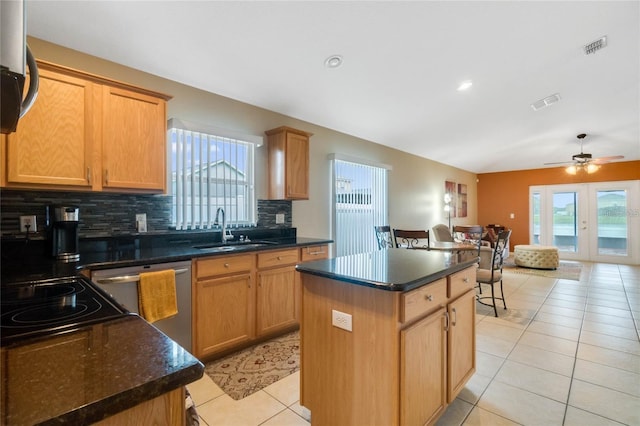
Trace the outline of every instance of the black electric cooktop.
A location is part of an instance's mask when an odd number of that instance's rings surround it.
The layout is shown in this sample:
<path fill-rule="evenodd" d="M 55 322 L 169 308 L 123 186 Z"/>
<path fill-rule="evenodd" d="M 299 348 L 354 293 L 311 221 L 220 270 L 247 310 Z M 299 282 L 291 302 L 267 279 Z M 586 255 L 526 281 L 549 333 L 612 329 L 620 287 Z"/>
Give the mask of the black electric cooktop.
<path fill-rule="evenodd" d="M 62 332 L 76 327 L 122 316 L 128 313 L 112 301 L 104 294 L 83 277 L 68 277 L 52 279 L 8 284 L 0 287 L 0 345 L 5 346 L 25 338 Z"/>

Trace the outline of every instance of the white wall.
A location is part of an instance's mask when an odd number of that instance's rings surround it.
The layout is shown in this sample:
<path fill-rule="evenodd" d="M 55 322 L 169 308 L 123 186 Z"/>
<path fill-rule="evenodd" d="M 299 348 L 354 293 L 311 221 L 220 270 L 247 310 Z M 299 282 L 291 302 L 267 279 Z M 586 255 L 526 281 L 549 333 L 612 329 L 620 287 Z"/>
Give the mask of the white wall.
<path fill-rule="evenodd" d="M 207 92 L 173 81 L 167 80 L 37 39 L 29 38 L 29 44 L 36 58 L 107 77 L 172 95 L 173 99 L 168 102 L 168 118 L 174 117 L 187 121 L 217 126 L 249 134 L 263 135 L 266 130 L 285 125 L 313 133 L 310 145 L 310 200 L 293 202 L 293 225 L 298 229 L 298 236 L 326 238 L 330 236 L 330 166 L 327 157 L 329 153 L 339 153 L 390 165 L 394 168 L 389 174 L 390 209 L 389 213 L 390 225 L 399 228 L 428 229 L 438 223 L 448 223 L 443 208 L 444 180 L 451 180 L 468 185 L 468 217 L 453 219 L 451 223 L 472 224 L 477 223 L 477 194 L 476 175 L 435 162 L 270 111 Z M 256 155 L 257 198 L 265 198 L 267 193 L 266 148 L 259 148 Z M 443 143 L 439 141 L 415 140 L 415 144 Z"/>

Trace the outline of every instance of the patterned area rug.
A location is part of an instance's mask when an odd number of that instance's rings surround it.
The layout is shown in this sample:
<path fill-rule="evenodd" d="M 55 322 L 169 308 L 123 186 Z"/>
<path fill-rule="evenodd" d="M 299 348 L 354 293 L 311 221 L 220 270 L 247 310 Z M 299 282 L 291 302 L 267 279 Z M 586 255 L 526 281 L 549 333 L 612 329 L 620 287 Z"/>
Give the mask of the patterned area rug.
<path fill-rule="evenodd" d="M 513 257 L 510 257 L 504 261 L 503 271 L 521 274 L 541 276 L 553 278 L 574 280 L 579 281 L 582 268 L 581 264 L 578 262 L 560 260 L 558 269 L 553 270 L 535 269 L 522 267 L 515 265 Z"/>
<path fill-rule="evenodd" d="M 299 370 L 299 352 L 300 343 L 299 332 L 296 331 L 256 345 L 223 358 L 205 364 L 205 371 L 212 379 L 219 386 L 234 400 L 238 400 L 250 395 L 279 380 Z"/>

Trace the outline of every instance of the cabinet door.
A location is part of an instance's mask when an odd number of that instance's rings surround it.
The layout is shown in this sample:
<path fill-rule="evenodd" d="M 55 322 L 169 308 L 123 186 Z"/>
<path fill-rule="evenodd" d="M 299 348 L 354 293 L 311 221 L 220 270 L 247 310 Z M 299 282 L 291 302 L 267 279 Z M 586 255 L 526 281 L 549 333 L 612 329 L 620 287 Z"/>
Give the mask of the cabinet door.
<path fill-rule="evenodd" d="M 14 184 L 32 184 L 54 186 L 90 187 L 94 133 L 93 132 L 93 82 L 41 68 L 38 97 L 31 110 L 20 120 L 16 132 L 7 136 L 7 186 Z"/>
<path fill-rule="evenodd" d="M 102 184 L 104 188 L 142 189 L 146 190 L 165 191 L 166 125 L 166 102 L 162 99 L 118 88 L 103 86 L 103 134 L 102 141 L 103 163 L 103 175 Z"/>
<path fill-rule="evenodd" d="M 401 344 L 400 407 L 400 424 L 408 426 L 429 424 L 443 413 L 446 407 L 446 338 L 444 308 L 437 311 L 404 330 L 400 332 Z"/>
<path fill-rule="evenodd" d="M 287 132 L 285 154 L 286 174 L 285 178 L 286 184 L 286 198 L 291 199 L 309 199 L 308 191 L 309 173 L 309 137 Z"/>
<path fill-rule="evenodd" d="M 288 327 L 296 324 L 298 315 L 295 266 L 291 266 L 258 272 L 257 305 L 257 335 L 268 334 Z"/>
<path fill-rule="evenodd" d="M 221 351 L 253 339 L 254 297 L 251 274 L 240 274 L 221 278 L 197 281 L 195 285 L 195 293 L 193 297 L 194 314 L 194 352 L 197 357 L 201 357 Z"/>
<path fill-rule="evenodd" d="M 472 290 L 467 292 L 451 303 L 447 306 L 450 322 L 448 341 L 448 385 L 447 400 L 449 403 L 453 401 L 471 376 L 475 371 L 475 354 L 476 350 L 475 341 L 475 291 Z"/>

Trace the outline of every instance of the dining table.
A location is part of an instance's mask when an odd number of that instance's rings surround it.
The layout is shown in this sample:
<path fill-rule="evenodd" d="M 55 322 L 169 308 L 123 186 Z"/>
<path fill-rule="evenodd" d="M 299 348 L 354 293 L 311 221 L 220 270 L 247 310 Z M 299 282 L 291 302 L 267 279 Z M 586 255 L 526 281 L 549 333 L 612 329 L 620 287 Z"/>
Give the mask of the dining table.
<path fill-rule="evenodd" d="M 429 250 L 447 251 L 459 253 L 461 252 L 478 250 L 478 245 L 473 243 L 463 242 L 455 242 L 435 241 L 431 241 L 429 245 Z"/>

